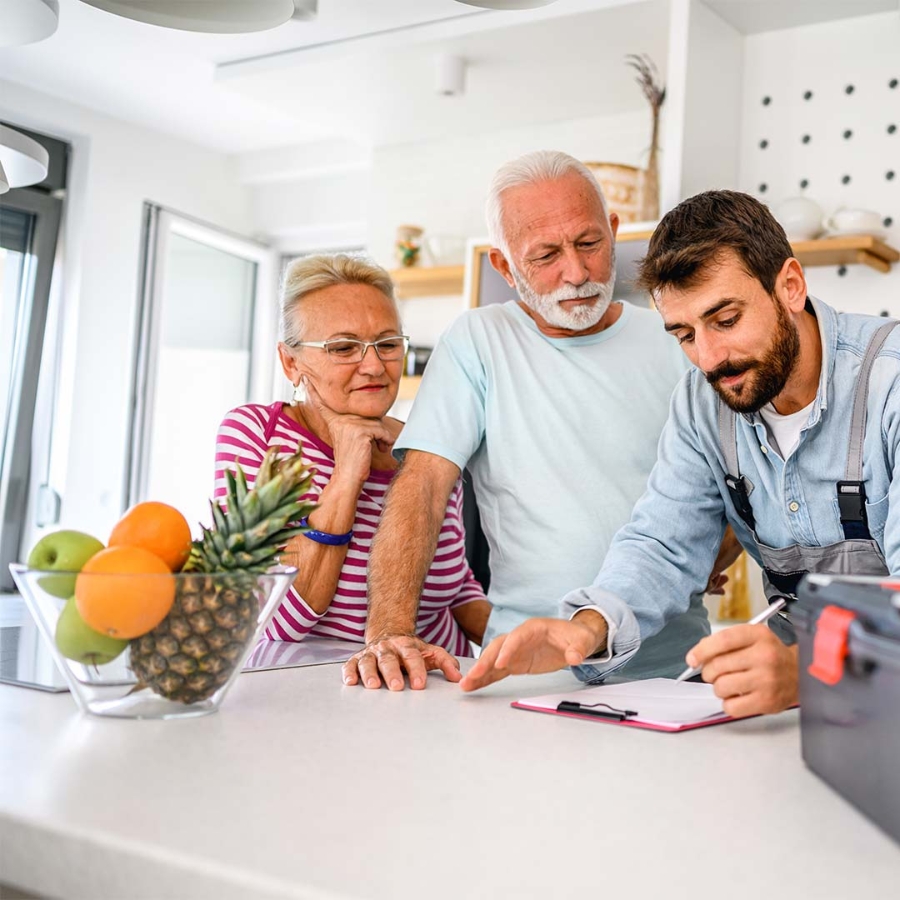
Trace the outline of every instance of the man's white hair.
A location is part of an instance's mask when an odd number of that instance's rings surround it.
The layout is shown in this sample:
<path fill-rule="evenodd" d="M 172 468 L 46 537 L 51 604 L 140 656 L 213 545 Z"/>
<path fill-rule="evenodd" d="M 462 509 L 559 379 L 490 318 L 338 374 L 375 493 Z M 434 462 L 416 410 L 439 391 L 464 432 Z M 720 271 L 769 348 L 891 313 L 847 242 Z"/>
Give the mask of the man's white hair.
<path fill-rule="evenodd" d="M 504 230 L 502 196 L 504 192 L 514 187 L 559 179 L 573 172 L 582 176 L 595 190 L 607 219 L 609 214 L 605 196 L 600 185 L 583 163 L 563 152 L 545 150 L 532 152 L 504 164 L 494 175 L 488 193 L 486 204 L 486 216 L 489 238 L 492 246 L 498 247 L 509 262 L 509 249 Z"/>

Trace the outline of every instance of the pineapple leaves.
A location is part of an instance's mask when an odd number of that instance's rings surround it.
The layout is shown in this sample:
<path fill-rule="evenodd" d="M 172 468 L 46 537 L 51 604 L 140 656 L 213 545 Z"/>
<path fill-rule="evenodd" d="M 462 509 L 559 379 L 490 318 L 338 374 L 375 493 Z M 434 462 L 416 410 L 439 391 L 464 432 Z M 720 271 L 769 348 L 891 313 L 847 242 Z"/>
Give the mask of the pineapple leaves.
<path fill-rule="evenodd" d="M 260 464 L 253 488 L 249 488 L 246 476 L 238 463 L 234 471 L 224 470 L 225 497 L 210 502 L 213 528 L 203 527 L 200 539 L 193 542 L 191 556 L 183 571 L 212 572 L 227 570 L 265 571 L 274 562 L 288 541 L 306 530 L 295 524 L 315 510 L 316 505 L 300 499 L 309 491 L 312 480 L 299 452 L 280 461 L 276 458 L 280 448 L 273 448 L 267 452 Z"/>

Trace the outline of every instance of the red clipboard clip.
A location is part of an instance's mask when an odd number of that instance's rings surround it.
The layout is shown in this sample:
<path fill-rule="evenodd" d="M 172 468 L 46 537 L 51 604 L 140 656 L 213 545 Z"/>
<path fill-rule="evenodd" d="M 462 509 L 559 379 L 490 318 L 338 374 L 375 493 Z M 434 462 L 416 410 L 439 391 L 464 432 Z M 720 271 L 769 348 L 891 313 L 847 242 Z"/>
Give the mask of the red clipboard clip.
<path fill-rule="evenodd" d="M 844 672 L 844 661 L 848 654 L 848 633 L 850 625 L 857 618 L 854 612 L 830 604 L 822 610 L 818 619 L 813 648 L 813 661 L 808 670 L 809 674 L 831 687 L 840 681 Z"/>

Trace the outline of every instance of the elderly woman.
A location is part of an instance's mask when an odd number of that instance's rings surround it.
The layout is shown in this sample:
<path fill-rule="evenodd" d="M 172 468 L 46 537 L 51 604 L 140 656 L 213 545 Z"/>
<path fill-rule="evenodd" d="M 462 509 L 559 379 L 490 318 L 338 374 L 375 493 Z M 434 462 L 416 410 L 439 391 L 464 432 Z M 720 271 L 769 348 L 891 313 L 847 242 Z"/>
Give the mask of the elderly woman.
<path fill-rule="evenodd" d="M 283 341 L 277 346 L 283 371 L 294 387 L 294 403 L 249 404 L 231 411 L 220 425 L 216 451 L 216 497 L 224 496 L 224 467 L 240 463 L 251 485 L 263 456 L 270 447 L 281 447 L 286 455 L 300 448 L 306 464 L 314 471 L 311 499 L 320 505 L 308 518 L 311 530 L 293 539 L 288 549 L 297 553 L 299 574 L 267 629 L 268 639 L 299 642 L 308 634 L 365 642 L 368 560 L 372 538 L 380 519 L 387 489 L 399 465 L 390 452 L 403 423 L 386 415 L 396 398 L 409 339 L 403 335 L 389 273 L 362 258 L 340 254 L 311 256 L 292 261 L 285 274 L 281 305 Z M 417 622 L 417 635 L 455 655 L 470 655 L 470 638 L 480 643 L 489 612 L 489 604 L 466 562 L 460 482 L 451 494 L 435 555 L 423 584 Z"/>

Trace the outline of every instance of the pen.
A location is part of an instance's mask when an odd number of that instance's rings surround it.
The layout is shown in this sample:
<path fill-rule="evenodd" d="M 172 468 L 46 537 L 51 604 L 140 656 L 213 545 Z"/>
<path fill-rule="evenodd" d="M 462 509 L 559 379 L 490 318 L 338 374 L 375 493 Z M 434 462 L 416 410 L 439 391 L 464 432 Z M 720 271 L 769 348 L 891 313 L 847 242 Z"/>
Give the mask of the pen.
<path fill-rule="evenodd" d="M 745 624 L 754 625 L 761 624 L 765 622 L 786 605 L 786 598 L 780 597 L 759 614 Z M 681 682 L 698 674 L 702 669 L 702 667 L 689 667 L 676 678 L 676 681 Z"/>

